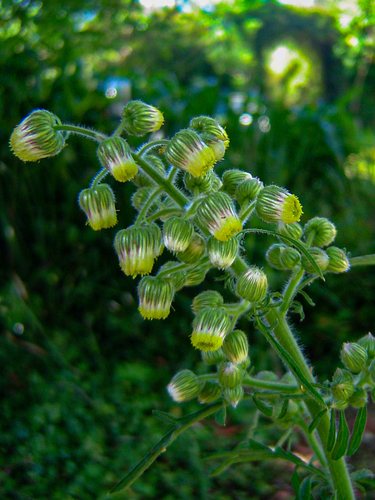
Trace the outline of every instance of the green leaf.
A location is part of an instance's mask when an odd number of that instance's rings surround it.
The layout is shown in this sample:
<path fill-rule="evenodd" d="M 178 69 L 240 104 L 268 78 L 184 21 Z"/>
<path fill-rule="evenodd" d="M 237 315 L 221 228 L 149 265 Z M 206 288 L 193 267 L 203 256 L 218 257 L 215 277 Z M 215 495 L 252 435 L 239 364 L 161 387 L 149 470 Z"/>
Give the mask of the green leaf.
<path fill-rule="evenodd" d="M 330 417 L 330 424 L 328 437 L 327 442 L 327 452 L 331 452 L 335 444 L 336 436 L 336 429 L 335 414 L 335 410 L 331 408 Z"/>
<path fill-rule="evenodd" d="M 286 399 L 283 403 L 283 405 L 281 409 L 280 413 L 277 418 L 279 420 L 283 419 L 287 413 L 288 408 L 289 404 L 289 399 Z"/>
<path fill-rule="evenodd" d="M 273 413 L 273 408 L 253 395 L 252 398 L 255 405 L 258 409 L 258 410 L 264 414 L 268 417 L 272 417 Z"/>
<path fill-rule="evenodd" d="M 310 306 L 314 307 L 315 305 L 315 303 L 313 301 L 305 291 L 301 290 L 298 293 L 302 295 L 308 303 Z"/>
<path fill-rule="evenodd" d="M 363 433 L 365 429 L 367 417 L 367 409 L 366 405 L 359 409 L 356 417 L 354 425 L 348 448 L 346 455 L 350 456 L 355 453 L 359 446 L 362 440 Z"/>
<path fill-rule="evenodd" d="M 216 422 L 220 425 L 226 426 L 226 407 L 224 403 L 221 408 L 216 412 L 215 417 Z"/>
<path fill-rule="evenodd" d="M 296 466 L 293 473 L 291 481 L 293 489 L 296 495 L 298 495 L 301 483 L 302 483 L 302 480 L 299 474 L 298 473 L 298 466 Z"/>
<path fill-rule="evenodd" d="M 179 422 L 179 418 L 173 416 L 168 413 L 161 411 L 157 410 L 153 410 L 152 412 L 155 416 L 164 421 L 177 427 L 181 425 Z"/>
<path fill-rule="evenodd" d="M 280 447 L 276 446 L 274 452 L 274 454 L 276 457 L 284 459 L 293 463 L 308 470 L 318 476 L 325 480 L 326 480 L 324 472 L 316 467 L 312 465 L 305 462 L 297 456 L 290 452 L 286 451 Z"/>
<path fill-rule="evenodd" d="M 308 428 L 308 432 L 311 433 L 313 432 L 318 425 L 320 421 L 327 411 L 327 408 L 324 409 L 316 415 L 317 416 L 313 419 Z"/>
<path fill-rule="evenodd" d="M 310 500 L 311 490 L 311 477 L 307 477 L 302 481 L 298 494 L 298 500 Z"/>
<path fill-rule="evenodd" d="M 335 445 L 332 451 L 332 459 L 337 460 L 345 455 L 348 446 L 349 436 L 349 429 L 345 417 L 344 411 L 340 411 L 339 423 L 339 427 Z"/>
<path fill-rule="evenodd" d="M 359 481 L 365 479 L 371 479 L 375 478 L 375 474 L 370 470 L 366 469 L 362 469 L 352 472 L 350 475 L 351 479 L 355 481 Z"/>

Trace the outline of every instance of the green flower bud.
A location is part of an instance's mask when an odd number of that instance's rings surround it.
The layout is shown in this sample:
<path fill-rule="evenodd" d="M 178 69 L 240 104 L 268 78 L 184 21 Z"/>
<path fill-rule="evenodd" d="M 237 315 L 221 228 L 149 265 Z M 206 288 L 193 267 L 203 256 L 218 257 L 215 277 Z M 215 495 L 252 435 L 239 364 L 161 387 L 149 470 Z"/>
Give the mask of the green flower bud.
<path fill-rule="evenodd" d="M 173 261 L 169 261 L 159 268 L 157 276 L 158 275 L 163 272 L 163 277 L 170 280 L 174 284 L 175 291 L 179 291 L 180 289 L 186 285 L 186 275 L 184 270 L 178 269 L 176 270 L 175 268 L 181 265 L 179 262 Z M 165 273 L 168 272 L 168 274 Z"/>
<path fill-rule="evenodd" d="M 332 380 L 331 391 L 333 395 L 336 400 L 343 400 L 347 401 L 351 397 L 354 392 L 355 387 L 354 386 L 353 378 L 352 374 L 348 371 L 337 368 Z"/>
<path fill-rule="evenodd" d="M 114 246 L 119 258 L 121 268 L 126 275 L 135 277 L 139 275 L 149 274 L 152 270 L 155 258 L 159 255 L 162 245 L 161 232 L 157 225 L 154 224 L 146 227 L 131 226 L 118 232 L 115 237 Z"/>
<path fill-rule="evenodd" d="M 347 368 L 354 373 L 359 373 L 366 365 L 368 358 L 367 352 L 362 346 L 357 343 L 344 343 L 341 353 L 341 358 L 346 368 Z"/>
<path fill-rule="evenodd" d="M 206 381 L 199 395 L 198 400 L 201 403 L 209 404 L 217 400 L 222 394 L 223 390 L 221 386 L 218 383 L 210 381 Z"/>
<path fill-rule="evenodd" d="M 181 252 L 185 251 L 188 247 L 194 235 L 194 226 L 189 220 L 185 220 L 180 217 L 174 216 L 170 216 L 164 224 L 163 229 L 163 238 L 164 244 L 166 248 L 173 252 Z"/>
<path fill-rule="evenodd" d="M 113 192 L 109 185 L 105 184 L 100 184 L 98 185 L 81 191 L 78 201 L 80 207 L 85 213 L 88 219 L 88 224 L 95 230 L 99 230 L 112 227 L 117 224 L 117 217 L 115 205 L 115 197 Z"/>
<path fill-rule="evenodd" d="M 141 188 L 146 187 L 156 186 L 156 184 L 143 170 L 139 170 L 137 174 L 133 177 L 132 181 L 133 181 L 135 185 Z M 157 172 L 161 174 L 165 177 L 165 170 L 163 162 L 159 157 L 152 155 L 147 155 L 142 158 L 153 167 Z"/>
<path fill-rule="evenodd" d="M 249 173 L 241 170 L 235 169 L 230 169 L 225 171 L 222 177 L 223 189 L 229 196 L 234 197 L 238 185 L 243 181 L 252 179 L 252 175 Z"/>
<path fill-rule="evenodd" d="M 140 211 L 148 199 L 151 194 L 153 193 L 154 189 L 150 187 L 144 187 L 136 190 L 132 196 L 131 200 L 133 206 L 136 210 Z M 152 204 L 150 207 L 150 211 L 152 211 L 156 209 L 157 208 L 156 204 Z"/>
<path fill-rule="evenodd" d="M 247 338 L 244 332 L 240 330 L 234 330 L 228 334 L 225 338 L 222 348 L 224 353 L 230 362 L 237 364 L 241 364 L 247 360 L 248 356 L 249 347 Z"/>
<path fill-rule="evenodd" d="M 369 334 L 365 336 L 358 340 L 358 344 L 362 346 L 366 350 L 369 359 L 373 359 L 375 356 L 375 339 L 370 332 Z"/>
<path fill-rule="evenodd" d="M 297 197 L 291 194 L 285 189 L 274 185 L 270 185 L 261 190 L 257 197 L 256 210 L 259 217 L 266 222 L 272 223 L 283 222 L 289 224 L 299 221 L 302 213 L 302 207 Z"/>
<path fill-rule="evenodd" d="M 44 158 L 56 155 L 61 151 L 65 144 L 66 133 L 54 129 L 54 125 L 61 125 L 61 121 L 58 117 L 46 110 L 35 110 L 26 117 L 14 130 L 10 138 L 10 146 L 14 154 L 20 159 L 25 162 L 30 161 L 37 161 Z"/>
<path fill-rule="evenodd" d="M 208 139 L 213 140 L 219 140 L 225 143 L 225 148 L 227 148 L 229 144 L 229 138 L 225 130 L 221 127 L 217 121 L 210 117 L 206 116 L 200 116 L 192 119 L 188 127 L 193 130 L 199 134 L 205 136 L 204 140 Z"/>
<path fill-rule="evenodd" d="M 264 184 L 257 178 L 253 178 L 251 179 L 247 179 L 239 183 L 235 192 L 235 197 L 239 204 L 242 205 L 250 202 L 256 199 L 261 190 L 264 188 Z"/>
<path fill-rule="evenodd" d="M 150 276 L 145 276 L 140 282 L 138 287 L 139 305 L 139 311 L 144 319 L 164 319 L 169 315 L 171 304 L 172 303 L 175 290 L 172 282 L 168 279 Z"/>
<path fill-rule="evenodd" d="M 222 192 L 216 192 L 206 196 L 199 205 L 197 211 L 197 217 L 201 224 L 205 226 L 212 235 L 217 239 L 221 241 L 227 241 L 240 231 L 242 230 L 242 225 L 236 214 L 232 200 L 228 195 Z"/>
<path fill-rule="evenodd" d="M 196 177 L 185 171 L 184 178 L 184 182 L 185 188 L 195 194 L 197 192 L 200 194 L 211 190 L 215 176 L 213 170 L 209 170 L 205 176 L 201 177 Z"/>
<path fill-rule="evenodd" d="M 338 273 L 347 272 L 350 268 L 350 264 L 349 260 L 344 251 L 336 247 L 328 247 L 326 250 L 329 259 L 329 263 L 326 269 L 327 272 Z"/>
<path fill-rule="evenodd" d="M 222 187 L 222 183 L 220 179 L 215 172 L 212 171 L 212 182 L 211 191 L 217 191 Z"/>
<path fill-rule="evenodd" d="M 353 394 L 349 400 L 349 402 L 352 406 L 356 408 L 360 408 L 366 405 L 368 397 L 367 396 L 367 392 L 364 388 L 360 387 L 356 387 L 356 388 Z"/>
<path fill-rule="evenodd" d="M 195 263 L 199 261 L 205 250 L 205 240 L 199 233 L 195 233 L 190 242 L 188 246 L 184 252 L 178 252 L 176 255 L 179 260 L 185 263 L 190 264 Z"/>
<path fill-rule="evenodd" d="M 236 408 L 239 402 L 243 399 L 244 393 L 243 387 L 239 384 L 237 387 L 224 389 L 223 394 L 224 398 L 232 407 Z"/>
<path fill-rule="evenodd" d="M 217 375 L 220 385 L 224 388 L 233 388 L 241 384 L 243 376 L 243 370 L 237 365 L 228 361 L 227 363 L 222 363 L 219 367 Z"/>
<path fill-rule="evenodd" d="M 201 351 L 202 359 L 205 364 L 210 365 L 218 365 L 227 360 L 222 350 L 222 348 L 218 348 L 217 350 L 213 351 Z"/>
<path fill-rule="evenodd" d="M 227 333 L 231 323 L 229 316 L 221 309 L 217 308 L 205 308 L 198 312 L 193 322 L 193 332 L 191 336 L 191 342 L 194 347 L 203 351 L 214 351 L 221 347 L 226 334 Z"/>
<path fill-rule="evenodd" d="M 341 411 L 345 409 L 350 405 L 349 401 L 345 400 L 333 400 L 331 407 Z"/>
<path fill-rule="evenodd" d="M 329 263 L 329 259 L 326 252 L 320 248 L 316 247 L 312 247 L 308 249 L 308 250 L 311 255 L 315 261 L 321 271 L 325 271 Z M 311 263 L 303 253 L 301 260 L 301 265 L 305 271 L 312 274 L 316 272 L 314 268 Z"/>
<path fill-rule="evenodd" d="M 197 133 L 191 130 L 180 130 L 170 141 L 165 150 L 165 156 L 168 162 L 186 172 L 187 172 L 196 177 L 200 177 L 205 176 L 210 169 L 212 169 L 216 161 L 213 150 L 203 142 Z"/>
<path fill-rule="evenodd" d="M 223 298 L 219 292 L 211 290 L 206 291 L 202 292 L 193 299 L 192 305 L 192 309 L 194 312 L 196 314 L 203 309 L 208 308 L 213 308 L 220 307 L 224 302 Z"/>
<path fill-rule="evenodd" d="M 375 360 L 372 360 L 370 364 L 369 369 L 370 376 L 373 382 L 375 382 Z"/>
<path fill-rule="evenodd" d="M 297 222 L 295 222 L 291 224 L 287 224 L 283 222 L 278 222 L 277 224 L 276 231 L 280 236 L 280 240 L 285 244 L 289 246 L 291 245 L 291 243 L 282 238 L 282 235 L 288 236 L 296 240 L 298 240 L 302 237 L 303 231 L 302 226 Z"/>
<path fill-rule="evenodd" d="M 239 367 L 244 371 L 246 371 L 249 367 L 251 363 L 250 357 L 248 355 L 245 360 L 239 364 Z"/>
<path fill-rule="evenodd" d="M 242 298 L 251 302 L 258 302 L 264 299 L 267 293 L 268 283 L 266 274 L 259 268 L 255 266 L 250 266 L 240 277 L 237 282 L 237 294 Z"/>
<path fill-rule="evenodd" d="M 151 132 L 154 132 L 160 129 L 164 122 L 163 114 L 156 108 L 146 104 L 138 100 L 133 100 L 128 102 L 126 106 L 124 107 L 121 115 L 124 128 L 129 135 L 141 136 Z"/>
<path fill-rule="evenodd" d="M 209 259 L 213 266 L 220 269 L 224 269 L 230 266 L 234 261 L 238 254 L 239 248 L 239 243 L 237 239 L 233 238 L 228 241 L 220 241 L 213 237 L 210 237 L 207 242 L 207 251 Z"/>
<path fill-rule="evenodd" d="M 198 378 L 191 370 L 185 369 L 175 375 L 167 386 L 167 390 L 169 394 L 175 402 L 182 402 L 187 401 L 193 399 L 198 396 L 201 390 L 201 386 Z"/>
<path fill-rule="evenodd" d="M 185 272 L 186 276 L 186 282 L 185 286 L 196 286 L 204 281 L 206 275 L 208 270 L 206 266 L 205 265 L 201 266 L 198 266 L 198 265 L 193 268 Z"/>
<path fill-rule="evenodd" d="M 319 217 L 313 217 L 304 227 L 304 232 L 306 239 L 308 239 L 311 245 L 318 247 L 323 247 L 328 245 L 335 239 L 336 235 L 336 229 L 333 223 L 331 223 L 328 219 Z M 309 239 L 312 238 L 312 240 Z"/>
<path fill-rule="evenodd" d="M 120 182 L 125 182 L 133 178 L 137 174 L 138 170 L 137 165 L 132 157 L 130 147 L 126 141 L 120 137 L 114 136 L 104 140 L 99 144 L 97 152 L 98 157 L 103 167 L 107 168 L 116 180 Z"/>
<path fill-rule="evenodd" d="M 211 148 L 214 154 L 216 161 L 220 161 L 224 158 L 226 149 L 225 142 L 217 139 L 211 139 L 208 134 L 200 134 L 201 139 Z"/>
<path fill-rule="evenodd" d="M 266 258 L 268 263 L 273 267 L 279 270 L 288 270 L 294 268 L 300 261 L 301 257 L 299 253 L 296 249 L 287 246 L 283 244 L 273 244 L 268 250 L 266 254 Z"/>

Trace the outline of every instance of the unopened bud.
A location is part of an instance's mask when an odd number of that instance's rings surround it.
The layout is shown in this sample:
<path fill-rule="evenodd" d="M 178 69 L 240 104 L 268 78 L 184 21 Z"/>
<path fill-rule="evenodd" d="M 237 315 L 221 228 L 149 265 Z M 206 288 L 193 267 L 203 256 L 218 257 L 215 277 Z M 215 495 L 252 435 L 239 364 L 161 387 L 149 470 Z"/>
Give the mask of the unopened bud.
<path fill-rule="evenodd" d="M 252 179 L 252 175 L 248 172 L 236 169 L 229 169 L 224 172 L 222 177 L 223 189 L 227 194 L 233 198 L 235 194 L 237 187 L 242 181 Z"/>
<path fill-rule="evenodd" d="M 196 315 L 202 309 L 213 307 L 211 308 L 220 307 L 224 303 L 224 299 L 219 292 L 211 290 L 206 291 L 202 292 L 193 299 L 192 305 L 192 309 Z"/>
<path fill-rule="evenodd" d="M 163 124 L 164 120 L 163 114 L 156 108 L 138 100 L 133 100 L 128 102 L 126 106 L 124 107 L 121 115 L 124 128 L 129 135 L 141 136 L 151 132 L 154 132 L 160 129 Z"/>
<path fill-rule="evenodd" d="M 227 363 L 222 363 L 219 367 L 217 375 L 219 382 L 223 388 L 233 388 L 241 384 L 243 376 L 243 370 L 237 365 L 228 361 Z"/>
<path fill-rule="evenodd" d="M 317 265 L 322 272 L 327 269 L 329 262 L 328 256 L 326 252 L 320 248 L 316 247 L 312 247 L 308 249 L 308 250 Z M 303 253 L 301 260 L 301 264 L 303 269 L 307 272 L 312 274 L 317 272 L 316 271 L 311 262 L 307 258 Z"/>
<path fill-rule="evenodd" d="M 303 230 L 301 225 L 297 222 L 295 222 L 291 224 L 287 224 L 283 222 L 278 222 L 277 224 L 276 231 L 280 236 L 280 240 L 285 244 L 289 246 L 291 245 L 291 243 L 285 239 L 282 238 L 283 235 L 288 236 L 296 240 L 298 240 L 302 237 L 303 233 Z"/>
<path fill-rule="evenodd" d="M 98 157 L 103 167 L 107 168 L 116 180 L 120 182 L 125 182 L 133 178 L 137 174 L 138 170 L 137 165 L 132 157 L 130 147 L 126 141 L 120 137 L 110 137 L 100 142 L 97 152 Z"/>
<path fill-rule="evenodd" d="M 179 262 L 173 261 L 168 261 L 162 266 L 158 269 L 158 275 L 163 272 L 163 277 L 170 280 L 174 284 L 175 291 L 179 291 L 186 283 L 186 275 L 184 270 L 178 269 L 181 265 Z"/>
<path fill-rule="evenodd" d="M 205 308 L 198 312 L 193 322 L 193 332 L 191 336 L 191 341 L 194 347 L 203 351 L 214 351 L 222 346 L 223 341 L 229 329 L 231 322 L 229 317 L 222 309 L 216 308 Z"/>
<path fill-rule="evenodd" d="M 227 148 L 229 144 L 229 138 L 224 128 L 220 126 L 218 122 L 212 118 L 207 116 L 200 116 L 194 118 L 190 121 L 189 128 L 193 130 L 199 134 L 205 136 L 205 138 L 213 140 L 220 140 L 224 142 Z"/>
<path fill-rule="evenodd" d="M 267 277 L 265 273 L 259 268 L 255 266 L 251 266 L 241 275 L 237 282 L 237 292 L 240 297 L 251 302 L 258 302 L 264 299 L 267 292 L 268 284 Z"/>
<path fill-rule="evenodd" d="M 185 251 L 188 247 L 194 235 L 194 228 L 193 224 L 189 220 L 185 220 L 180 217 L 174 216 L 170 216 L 164 224 L 163 229 L 163 238 L 164 244 L 166 248 L 173 252 L 181 252 Z"/>
<path fill-rule="evenodd" d="M 201 390 L 201 386 L 198 378 L 192 371 L 185 369 L 175 375 L 167 386 L 167 390 L 169 394 L 175 402 L 182 402 L 190 400 L 198 396 Z"/>
<path fill-rule="evenodd" d="M 375 339 L 370 332 L 367 335 L 358 340 L 358 344 L 362 346 L 366 350 L 369 359 L 373 359 L 375 356 Z"/>
<path fill-rule="evenodd" d="M 198 400 L 200 403 L 204 403 L 206 404 L 211 403 L 217 400 L 222 394 L 223 390 L 221 386 L 217 383 L 216 382 L 206 381 L 199 395 Z"/>
<path fill-rule="evenodd" d="M 224 399 L 233 407 L 236 408 L 240 401 L 243 399 L 244 393 L 243 386 L 239 385 L 233 388 L 224 389 L 223 394 Z"/>
<path fill-rule="evenodd" d="M 244 332 L 240 330 L 234 330 L 226 336 L 223 344 L 222 349 L 229 361 L 236 364 L 240 364 L 247 360 L 248 356 L 249 347 L 247 338 Z"/>
<path fill-rule="evenodd" d="M 353 378 L 352 374 L 348 371 L 337 368 L 332 380 L 331 389 L 333 396 L 338 400 L 347 400 L 351 397 L 354 392 L 355 387 L 354 386 Z"/>
<path fill-rule="evenodd" d="M 309 221 L 304 227 L 304 232 L 306 239 L 308 239 L 311 246 L 322 247 L 329 245 L 336 237 L 336 229 L 333 223 L 328 220 L 329 219 L 319 217 L 315 217 Z"/>
<path fill-rule="evenodd" d="M 14 130 L 10 138 L 10 146 L 14 154 L 23 161 L 35 161 L 58 154 L 61 151 L 65 144 L 66 133 L 61 131 L 55 130 L 53 126 L 61 125 L 60 119 L 55 115 L 45 110 L 35 110 L 24 119 Z"/>
<path fill-rule="evenodd" d="M 205 364 L 210 365 L 218 365 L 225 361 L 226 361 L 226 357 L 223 352 L 221 347 L 214 351 L 201 351 L 202 359 Z"/>
<path fill-rule="evenodd" d="M 204 281 L 205 278 L 208 270 L 206 265 L 202 265 L 200 266 L 198 265 L 193 268 L 192 268 L 185 272 L 186 278 L 185 286 L 196 286 Z"/>
<path fill-rule="evenodd" d="M 136 190 L 132 196 L 131 201 L 133 206 L 136 210 L 140 211 L 148 199 L 150 195 L 154 192 L 153 188 L 149 187 L 144 187 Z M 156 205 L 152 204 L 150 207 L 150 211 L 156 209 Z"/>
<path fill-rule="evenodd" d="M 198 207 L 197 214 L 198 219 L 208 230 L 215 238 L 221 241 L 227 241 L 240 231 L 242 230 L 242 225 L 236 214 L 232 200 L 226 193 L 220 192 L 216 192 L 206 196 L 201 202 Z"/>
<path fill-rule="evenodd" d="M 240 205 L 251 202 L 256 199 L 261 190 L 264 188 L 264 184 L 257 178 L 253 178 L 251 179 L 247 179 L 241 182 L 237 187 L 235 194 L 236 199 Z"/>
<path fill-rule="evenodd" d="M 273 267 L 279 270 L 286 270 L 293 269 L 300 261 L 301 257 L 299 253 L 296 249 L 287 246 L 283 244 L 273 244 L 268 250 L 266 254 L 266 258 L 268 263 Z"/>
<path fill-rule="evenodd" d="M 360 387 L 356 387 L 356 388 L 352 396 L 350 397 L 349 402 L 352 406 L 356 408 L 360 408 L 366 405 L 368 397 L 367 396 L 367 392 L 364 388 Z"/>
<path fill-rule="evenodd" d="M 251 363 L 250 357 L 248 355 L 245 360 L 239 364 L 239 367 L 244 371 L 246 371 L 249 367 Z"/>
<path fill-rule="evenodd" d="M 334 399 L 332 403 L 331 408 L 341 411 L 345 410 L 350 404 L 348 400 L 338 400 Z"/>
<path fill-rule="evenodd" d="M 373 382 L 375 383 L 375 359 L 373 359 L 370 364 L 369 369 L 370 376 Z"/>
<path fill-rule="evenodd" d="M 139 305 L 139 311 L 144 319 L 165 319 L 169 314 L 175 290 L 173 285 L 169 279 L 150 276 L 145 276 L 140 282 L 138 287 Z"/>
<path fill-rule="evenodd" d="M 197 133 L 192 130 L 188 130 L 180 130 L 170 141 L 165 150 L 165 156 L 168 162 L 186 172 L 187 172 L 196 177 L 205 176 L 210 169 L 212 169 L 216 161 L 213 150 L 206 144 L 202 140 Z"/>
<path fill-rule="evenodd" d="M 179 260 L 185 263 L 190 264 L 197 262 L 203 254 L 205 250 L 205 240 L 199 233 L 195 233 L 191 240 L 188 246 L 184 252 L 178 252 L 176 255 Z"/>
<path fill-rule="evenodd" d="M 210 237 L 207 242 L 207 251 L 209 259 L 213 266 L 220 269 L 224 269 L 231 266 L 238 254 L 239 248 L 239 243 L 237 239 L 233 238 L 227 241 L 220 241 L 213 237 Z"/>
<path fill-rule="evenodd" d="M 195 194 L 196 192 L 201 193 L 207 192 L 212 188 L 214 177 L 214 172 L 210 169 L 205 176 L 201 177 L 196 177 L 187 172 L 185 172 L 183 180 L 184 182 L 185 188 Z"/>
<path fill-rule="evenodd" d="M 336 247 L 327 247 L 326 252 L 329 259 L 329 263 L 326 269 L 327 272 L 338 273 L 342 273 L 347 271 L 350 269 L 350 265 L 349 260 L 347 256 L 344 251 Z"/>
<path fill-rule="evenodd" d="M 291 194 L 285 189 L 274 185 L 270 185 L 261 190 L 257 197 L 256 210 L 259 217 L 266 222 L 272 223 L 283 222 L 289 224 L 299 221 L 302 213 L 302 207 L 298 199 L 295 195 Z"/>
<path fill-rule="evenodd" d="M 114 193 L 108 184 L 100 184 L 98 185 L 81 191 L 78 202 L 80 207 L 85 213 L 88 219 L 89 225 L 95 230 L 99 230 L 112 227 L 117 224 L 117 217 L 115 205 L 115 200 Z"/>
<path fill-rule="evenodd" d="M 354 373 L 359 373 L 366 365 L 368 358 L 367 352 L 362 346 L 357 343 L 344 343 L 341 353 L 341 357 L 342 361 L 347 368 Z"/>

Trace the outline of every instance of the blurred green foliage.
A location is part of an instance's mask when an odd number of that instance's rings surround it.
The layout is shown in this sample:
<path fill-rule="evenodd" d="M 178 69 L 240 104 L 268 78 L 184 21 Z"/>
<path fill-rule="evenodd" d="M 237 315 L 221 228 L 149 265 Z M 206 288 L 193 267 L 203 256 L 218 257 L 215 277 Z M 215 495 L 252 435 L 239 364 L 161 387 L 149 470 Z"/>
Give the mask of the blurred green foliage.
<path fill-rule="evenodd" d="M 0 487 L 1 499 L 100 499 L 165 432 L 165 425 L 150 414 L 153 408 L 177 413 L 195 410 L 195 402 L 177 406 L 167 398 L 164 388 L 176 371 L 182 368 L 205 370 L 189 343 L 191 297 L 205 288 L 221 287 L 217 273 L 209 274 L 207 283 L 177 296 L 172 316 L 162 323 L 144 322 L 137 311 L 136 282 L 120 273 L 112 245 L 115 229 L 98 234 L 85 227 L 75 199 L 98 169 L 94 144 L 74 138 L 58 157 L 33 164 L 21 164 L 11 153 L 7 144 L 13 127 L 34 108 L 47 108 L 65 121 L 85 124 L 109 133 L 117 125 L 121 108 L 131 96 L 158 106 L 165 113 L 167 137 L 197 114 L 215 115 L 225 126 L 232 141 L 225 160 L 216 167 L 220 174 L 227 168 L 240 168 L 260 177 L 263 182 L 281 184 L 300 197 L 306 220 L 315 215 L 331 218 L 339 230 L 337 244 L 357 255 L 375 253 L 374 163 L 375 85 L 374 44 L 375 8 L 372 1 L 361 1 L 346 21 L 334 2 L 330 9 L 295 10 L 271 1 L 243 1 L 215 6 L 215 14 L 195 9 L 186 14 L 175 8 L 146 15 L 138 2 L 128 0 L 0 1 L 0 214 L 1 221 L 0 316 L 1 407 L 0 428 Z M 226 429 L 210 421 L 191 429 L 187 441 L 179 440 L 123 498 L 146 499 L 271 499 L 278 489 L 293 497 L 284 483 L 290 472 L 274 471 L 281 483 L 269 485 L 270 469 L 244 464 L 213 480 L 207 478 L 208 465 L 201 462 L 203 453 L 231 447 L 246 436 L 254 410 L 246 403 L 230 413 Z M 355 269 L 346 276 L 328 276 L 326 282 L 312 285 L 310 294 L 318 306 L 305 308 L 306 321 L 297 325 L 308 356 L 322 378 L 333 375 L 342 341 L 361 337 L 374 326 L 375 275 L 366 269 Z M 271 52 L 287 45 L 309 61 L 308 74 L 316 79 L 295 84 L 302 62 L 297 56 L 276 79 L 267 63 Z M 257 371 L 272 368 L 283 370 L 260 335 L 251 330 L 252 360 Z M 130 185 L 113 185 L 120 207 L 118 229 L 130 225 L 134 213 L 129 199 L 134 188 Z M 263 266 L 266 247 L 274 242 L 263 236 L 248 236 L 244 244 L 249 261 Z M 267 267 L 274 290 L 281 286 L 285 277 Z M 272 441 L 266 431 L 263 439 Z"/>

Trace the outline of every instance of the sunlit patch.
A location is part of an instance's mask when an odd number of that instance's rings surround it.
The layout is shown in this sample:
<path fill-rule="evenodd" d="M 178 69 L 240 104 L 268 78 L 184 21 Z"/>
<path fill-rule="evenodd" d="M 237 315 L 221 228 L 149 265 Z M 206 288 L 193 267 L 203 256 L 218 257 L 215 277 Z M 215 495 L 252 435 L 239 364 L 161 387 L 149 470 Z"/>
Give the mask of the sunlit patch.
<path fill-rule="evenodd" d="M 285 5 L 288 5 L 298 7 L 310 8 L 315 6 L 315 0 L 278 0 L 278 3 Z"/>

